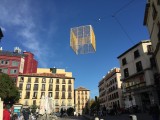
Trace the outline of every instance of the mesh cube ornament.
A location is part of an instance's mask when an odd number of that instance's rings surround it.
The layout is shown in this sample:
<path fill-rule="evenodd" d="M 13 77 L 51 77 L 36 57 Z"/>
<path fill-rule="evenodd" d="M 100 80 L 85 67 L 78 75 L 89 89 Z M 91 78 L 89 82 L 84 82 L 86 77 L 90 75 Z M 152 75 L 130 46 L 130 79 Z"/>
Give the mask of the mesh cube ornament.
<path fill-rule="evenodd" d="M 94 53 L 96 50 L 96 42 L 94 33 L 93 29 L 91 25 L 85 25 L 87 26 L 83 26 L 71 28 L 70 35 L 70 45 L 72 49 L 73 49 L 76 54 L 83 54 Z"/>

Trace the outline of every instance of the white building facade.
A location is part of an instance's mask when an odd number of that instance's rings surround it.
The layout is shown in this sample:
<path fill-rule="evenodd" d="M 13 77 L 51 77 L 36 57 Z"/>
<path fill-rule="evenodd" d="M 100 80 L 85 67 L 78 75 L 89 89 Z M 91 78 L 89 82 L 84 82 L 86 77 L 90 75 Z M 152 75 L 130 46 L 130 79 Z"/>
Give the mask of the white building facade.
<path fill-rule="evenodd" d="M 121 73 L 121 77 L 123 93 L 123 99 L 125 103 L 125 108 L 128 108 L 133 106 L 136 105 L 143 110 L 147 110 L 152 100 L 158 101 L 157 100 L 158 98 L 157 97 L 156 90 L 154 84 L 154 79 L 152 66 L 153 66 L 150 61 L 152 61 L 152 57 L 150 49 L 151 48 L 151 44 L 150 40 L 144 40 L 135 45 L 122 54 L 118 57 L 120 64 Z"/>

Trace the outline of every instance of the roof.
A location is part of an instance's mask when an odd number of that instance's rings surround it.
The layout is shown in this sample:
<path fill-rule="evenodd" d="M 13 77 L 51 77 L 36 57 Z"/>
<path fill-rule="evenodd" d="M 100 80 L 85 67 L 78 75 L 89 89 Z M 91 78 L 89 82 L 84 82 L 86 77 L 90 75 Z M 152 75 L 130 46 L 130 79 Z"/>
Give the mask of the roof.
<path fill-rule="evenodd" d="M 0 56 L 4 55 L 5 56 L 12 56 L 21 57 L 25 57 L 27 55 L 18 53 L 15 52 L 12 52 L 8 51 L 0 50 Z"/>
<path fill-rule="evenodd" d="M 23 76 L 34 77 L 43 77 L 56 78 L 70 78 L 75 79 L 73 77 L 69 77 L 64 74 L 60 74 L 48 73 L 29 73 L 25 74 L 19 74 L 19 76 Z"/>
<path fill-rule="evenodd" d="M 83 87 L 80 87 L 74 90 L 79 91 L 91 91 Z"/>
<path fill-rule="evenodd" d="M 130 51 L 138 46 L 143 43 L 148 43 L 152 41 L 149 40 L 145 40 L 141 41 L 132 47 L 130 48 L 126 51 L 117 57 L 118 59 L 123 56 Z"/>

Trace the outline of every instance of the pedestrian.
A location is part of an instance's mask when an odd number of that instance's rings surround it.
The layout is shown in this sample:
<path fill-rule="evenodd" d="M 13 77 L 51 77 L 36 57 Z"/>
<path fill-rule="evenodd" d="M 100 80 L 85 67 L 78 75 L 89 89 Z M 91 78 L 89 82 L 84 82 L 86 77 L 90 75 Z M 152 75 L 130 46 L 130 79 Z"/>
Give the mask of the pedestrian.
<path fill-rule="evenodd" d="M 152 117 L 153 120 L 159 120 L 159 116 L 160 112 L 159 114 L 159 108 L 157 104 L 156 103 L 155 104 L 153 100 L 152 103 L 150 107 L 150 111 L 149 112 Z"/>
<path fill-rule="evenodd" d="M 117 104 L 115 102 L 113 105 L 114 114 L 117 115 Z"/>
<path fill-rule="evenodd" d="M 8 110 L 6 105 L 4 105 L 3 108 L 3 120 L 10 120 L 10 114 L 9 110 Z"/>
<path fill-rule="evenodd" d="M 30 113 L 29 109 L 25 109 L 21 112 L 23 113 L 24 120 L 29 120 L 29 117 Z"/>

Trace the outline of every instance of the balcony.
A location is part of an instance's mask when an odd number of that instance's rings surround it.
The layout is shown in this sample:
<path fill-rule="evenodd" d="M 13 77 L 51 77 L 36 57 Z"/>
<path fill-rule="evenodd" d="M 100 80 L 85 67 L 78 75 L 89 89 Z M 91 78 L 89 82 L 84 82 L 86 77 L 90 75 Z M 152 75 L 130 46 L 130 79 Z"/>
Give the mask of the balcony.
<path fill-rule="evenodd" d="M 59 91 L 59 88 L 56 88 L 55 91 Z"/>
<path fill-rule="evenodd" d="M 136 91 L 144 88 L 145 86 L 146 88 L 146 82 L 141 82 L 141 83 L 131 86 L 125 88 L 126 90 L 126 92 Z"/>
<path fill-rule="evenodd" d="M 59 99 L 59 96 L 55 96 L 55 99 Z"/>
<path fill-rule="evenodd" d="M 51 88 L 49 88 L 48 91 L 53 91 L 53 89 Z"/>
<path fill-rule="evenodd" d="M 45 91 L 45 89 L 41 89 L 41 91 Z"/>
<path fill-rule="evenodd" d="M 62 99 L 65 99 L 65 96 L 62 96 Z"/>

